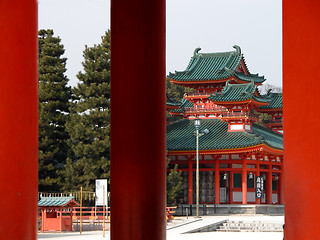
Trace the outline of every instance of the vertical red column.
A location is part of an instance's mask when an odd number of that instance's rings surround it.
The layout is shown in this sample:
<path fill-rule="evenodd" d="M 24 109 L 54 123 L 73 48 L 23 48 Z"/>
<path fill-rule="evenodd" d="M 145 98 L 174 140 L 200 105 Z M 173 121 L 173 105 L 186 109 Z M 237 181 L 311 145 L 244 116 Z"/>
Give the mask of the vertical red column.
<path fill-rule="evenodd" d="M 14 0 L 0 0 L 0 71 L 1 75 L 0 80 L 0 161 L 1 165 L 0 170 L 0 239 L 36 239 L 37 235 L 37 166 L 38 138 L 37 136 L 38 126 L 37 63 L 37 0 L 22 1 Z"/>
<path fill-rule="evenodd" d="M 267 182 L 266 186 L 267 192 L 267 196 L 266 203 L 268 204 L 272 204 L 272 164 L 270 164 L 269 167 L 266 180 Z M 270 159 L 269 161 L 271 161 Z"/>
<path fill-rule="evenodd" d="M 193 202 L 193 169 L 192 160 L 190 157 L 188 160 L 188 204 L 192 204 Z"/>
<path fill-rule="evenodd" d="M 216 159 L 215 164 L 215 204 L 220 204 L 220 178 L 219 163 L 218 159 Z"/>
<path fill-rule="evenodd" d="M 165 69 L 165 0 L 111 0 L 111 118 L 111 235 L 111 240 L 128 240 L 145 239 L 164 240 L 166 236 L 166 218 L 165 214 L 166 200 L 166 187 L 165 124 L 165 80 L 166 76 Z"/>
<path fill-rule="evenodd" d="M 246 158 L 243 159 L 242 174 L 242 204 L 247 204 L 247 165 Z"/>
<path fill-rule="evenodd" d="M 284 204 L 284 190 L 285 192 L 284 183 L 284 173 L 283 164 L 281 167 L 281 173 L 279 175 L 279 201 L 280 204 Z"/>
<path fill-rule="evenodd" d="M 233 173 L 234 172 L 230 171 L 229 176 L 229 203 L 232 204 L 233 204 Z M 232 168 L 232 164 L 230 164 L 229 168 Z"/>
<path fill-rule="evenodd" d="M 320 71 L 314 71 L 319 68 L 319 62 L 320 48 L 318 47 L 320 40 L 320 13 L 320 1 L 314 0 L 308 0 L 304 1 L 296 0 L 283 0 L 283 61 L 284 97 L 283 101 L 284 109 L 284 145 L 285 195 L 285 239 L 288 240 L 316 239 L 320 234 L 320 230 L 317 219 L 320 217 L 320 196 L 319 192 L 320 172 L 319 155 L 320 143 L 319 139 L 320 133 L 319 123 L 320 115 L 318 108 L 320 103 L 319 98 L 319 87 Z M 303 109 L 304 114 L 297 114 L 297 109 Z M 296 98 L 303 92 L 303 97 Z"/>

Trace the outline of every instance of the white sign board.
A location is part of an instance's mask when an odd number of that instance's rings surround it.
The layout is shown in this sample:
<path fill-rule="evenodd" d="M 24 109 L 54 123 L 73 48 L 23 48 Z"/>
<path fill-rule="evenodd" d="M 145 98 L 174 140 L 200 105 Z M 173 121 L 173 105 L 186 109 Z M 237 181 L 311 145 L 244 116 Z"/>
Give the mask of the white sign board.
<path fill-rule="evenodd" d="M 96 206 L 103 206 L 103 188 L 104 186 L 105 198 L 105 206 L 109 205 L 108 204 L 108 200 L 107 181 L 108 183 L 107 179 L 96 179 Z"/>

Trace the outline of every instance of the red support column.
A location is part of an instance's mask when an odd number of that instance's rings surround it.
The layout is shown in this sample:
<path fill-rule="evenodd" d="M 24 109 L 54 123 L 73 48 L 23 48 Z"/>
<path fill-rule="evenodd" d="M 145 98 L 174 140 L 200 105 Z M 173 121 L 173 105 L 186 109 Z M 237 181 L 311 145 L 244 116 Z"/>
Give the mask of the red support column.
<path fill-rule="evenodd" d="M 280 184 L 279 191 L 280 198 L 279 202 L 280 204 L 284 204 L 284 193 L 285 189 L 284 184 L 284 173 L 283 164 L 281 167 L 281 173 L 279 175 L 279 186 Z"/>
<path fill-rule="evenodd" d="M 192 159 L 190 158 L 188 158 L 188 204 L 192 204 L 193 202 L 193 168 Z"/>
<path fill-rule="evenodd" d="M 37 0 L 32 0 L 24 1 L 0 0 L 0 43 L 1 47 L 0 54 L 0 71 L 1 75 L 0 82 L 0 124 L 1 128 L 0 139 L 0 194 L 1 198 L 0 209 L 0 239 L 17 239 L 21 240 L 30 239 L 35 240 L 37 237 L 37 197 L 38 185 L 37 183 L 38 171 L 37 165 L 38 161 L 38 138 L 37 134 L 38 130 L 38 106 L 37 83 L 38 79 L 37 72 L 37 57 L 38 53 L 37 44 Z"/>
<path fill-rule="evenodd" d="M 272 163 L 270 163 L 269 168 L 269 172 L 268 170 L 266 181 L 267 179 L 266 189 L 267 187 L 267 196 L 266 203 L 268 204 L 272 204 Z M 271 161 L 270 158 L 269 161 Z"/>
<path fill-rule="evenodd" d="M 62 220 L 63 222 L 62 215 L 62 210 L 61 206 L 59 210 L 60 218 L 60 225 L 59 229 L 60 227 L 60 233 L 62 230 Z"/>
<path fill-rule="evenodd" d="M 165 129 L 166 125 L 165 116 L 165 81 L 166 77 L 165 66 L 165 0 L 138 0 L 134 1 L 128 0 L 111 0 L 111 100 L 111 203 L 111 240 L 136 240 L 145 239 L 164 240 L 166 236 L 166 182 Z M 128 100 L 137 103 L 137 107 L 128 107 Z"/>
<path fill-rule="evenodd" d="M 319 139 L 320 133 L 319 123 L 320 115 L 318 108 L 319 104 L 319 88 L 317 87 L 320 76 L 320 72 L 313 70 L 319 68 L 319 62 L 320 48 L 317 47 L 320 41 L 320 31 L 316 31 L 320 26 L 320 1 L 316 0 L 283 0 L 283 76 L 284 82 L 283 86 L 284 126 L 284 150 L 285 210 L 285 240 L 292 240 L 317 239 L 320 234 L 320 228 L 317 220 L 320 216 L 320 196 L 319 192 L 320 172 L 319 155 L 320 143 Z M 297 109 L 305 109 L 305 114 L 297 114 Z M 297 95 L 304 93 L 304 97 L 297 99 Z"/>
<path fill-rule="evenodd" d="M 233 173 L 231 170 L 229 173 L 229 204 L 233 204 Z M 232 164 L 230 164 L 229 168 L 231 167 L 232 169 Z"/>
<path fill-rule="evenodd" d="M 245 156 L 243 160 L 242 173 L 242 204 L 247 204 L 247 165 L 246 158 Z"/>
<path fill-rule="evenodd" d="M 220 178 L 219 163 L 218 159 L 216 159 L 215 164 L 215 204 L 220 204 Z"/>

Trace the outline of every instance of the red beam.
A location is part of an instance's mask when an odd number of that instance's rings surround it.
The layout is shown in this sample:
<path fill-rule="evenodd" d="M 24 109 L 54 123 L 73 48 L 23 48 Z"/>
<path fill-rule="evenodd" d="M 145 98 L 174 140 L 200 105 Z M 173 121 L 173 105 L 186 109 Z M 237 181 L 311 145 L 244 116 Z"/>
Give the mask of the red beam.
<path fill-rule="evenodd" d="M 111 0 L 111 87 L 111 190 L 111 240 L 136 240 L 145 239 L 164 240 L 166 236 L 166 201 L 165 194 L 166 190 L 165 151 L 165 103 L 166 99 L 165 92 L 165 0 L 138 0 L 134 1 L 128 0 Z M 137 108 L 127 108 L 128 102 L 134 99 L 134 103 L 143 103 L 143 107 Z M 126 107 L 127 111 L 120 111 Z"/>
<path fill-rule="evenodd" d="M 293 240 L 316 239 L 320 234 L 320 229 L 318 225 L 318 221 L 320 214 L 320 196 L 319 192 L 320 170 L 319 158 L 320 140 L 319 142 L 320 130 L 319 126 L 320 112 L 318 109 L 319 103 L 319 93 L 318 82 L 320 78 L 319 63 L 320 48 L 318 47 L 320 40 L 320 13 L 320 1 L 316 0 L 283 0 L 283 76 L 284 82 L 283 86 L 284 124 L 284 141 L 285 159 L 284 163 L 285 173 L 285 240 Z M 297 114 L 297 109 L 302 109 L 308 113 L 308 117 L 303 114 Z"/>
<path fill-rule="evenodd" d="M 38 51 L 37 46 L 37 0 L 32 0 L 24 1 L 0 0 L 0 43 L 1 47 L 0 54 L 0 71 L 1 75 L 0 82 L 0 124 L 1 128 L 0 141 L 0 159 L 1 163 L 0 172 L 0 239 L 16 239 L 23 240 L 30 239 L 35 240 L 37 237 L 37 178 L 38 172 L 37 165 L 38 139 L 37 135 L 38 129 L 37 60 Z"/>

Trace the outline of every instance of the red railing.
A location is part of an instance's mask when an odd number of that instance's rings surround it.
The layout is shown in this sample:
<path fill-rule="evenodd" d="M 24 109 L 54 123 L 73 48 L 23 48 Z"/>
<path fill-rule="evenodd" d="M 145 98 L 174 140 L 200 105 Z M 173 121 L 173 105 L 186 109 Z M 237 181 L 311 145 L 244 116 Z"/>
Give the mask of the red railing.
<path fill-rule="evenodd" d="M 105 211 L 103 211 L 103 207 L 96 207 L 98 208 L 92 207 L 82 207 L 82 216 L 81 218 L 84 220 L 103 220 L 103 214 L 105 217 L 105 219 L 110 219 L 110 207 L 106 208 L 105 207 Z M 176 205 L 175 207 L 166 207 L 166 212 L 167 220 L 172 220 L 173 218 L 173 214 L 175 213 L 174 209 L 176 209 Z M 80 220 L 80 211 L 80 207 L 74 207 L 73 210 L 73 214 L 72 216 L 73 220 Z M 64 210 L 63 213 L 69 213 L 72 211 L 68 210 Z"/>
<path fill-rule="evenodd" d="M 106 219 L 108 218 L 109 220 L 110 212 L 110 207 L 106 208 L 103 212 L 103 207 L 96 207 L 98 208 L 92 207 L 82 207 L 82 216 L 81 218 L 85 220 L 102 220 L 104 215 Z M 75 220 L 79 220 L 80 218 L 80 207 L 74 207 L 73 210 L 73 219 Z"/>
<path fill-rule="evenodd" d="M 211 93 L 201 92 L 203 93 L 195 92 L 189 92 L 185 94 L 187 98 L 188 97 L 192 97 L 205 96 L 210 96 Z"/>
<path fill-rule="evenodd" d="M 214 112 L 216 113 L 218 112 L 222 113 L 227 111 L 225 107 L 210 107 L 198 108 L 190 107 L 188 108 L 183 108 L 183 112 L 186 113 L 197 113 L 201 112 L 206 113 Z"/>
<path fill-rule="evenodd" d="M 241 112 L 239 113 L 222 113 L 222 118 L 252 118 L 259 119 L 259 115 L 253 113 Z"/>

